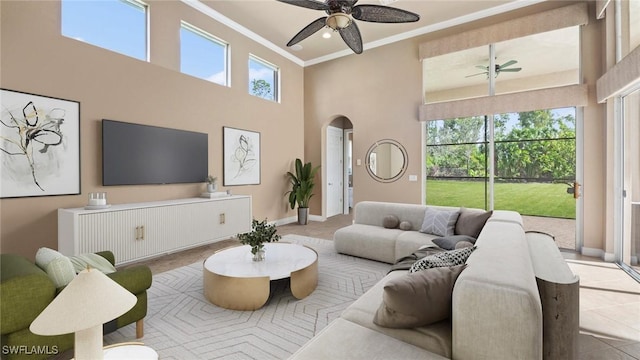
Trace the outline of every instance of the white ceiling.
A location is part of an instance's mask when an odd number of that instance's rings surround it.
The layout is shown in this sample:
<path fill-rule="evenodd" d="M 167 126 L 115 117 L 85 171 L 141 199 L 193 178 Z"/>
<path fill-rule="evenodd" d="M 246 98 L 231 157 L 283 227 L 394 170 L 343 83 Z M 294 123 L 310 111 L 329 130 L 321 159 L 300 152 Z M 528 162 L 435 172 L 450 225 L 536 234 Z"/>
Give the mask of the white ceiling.
<path fill-rule="evenodd" d="M 275 0 L 181 0 L 241 33 L 253 38 L 302 66 L 310 65 L 343 56 L 356 56 L 344 43 L 337 32 L 329 40 L 322 37 L 323 29 L 298 44 L 303 47 L 297 51 L 286 47 L 286 43 L 305 26 L 318 18 L 327 15 L 322 11 L 308 9 L 279 2 Z M 545 0 L 400 0 L 389 5 L 419 14 L 421 18 L 417 23 L 393 24 L 370 23 L 356 20 L 362 34 L 365 52 L 370 48 L 401 40 L 534 4 Z M 380 0 L 360 0 L 357 4 L 380 4 Z"/>

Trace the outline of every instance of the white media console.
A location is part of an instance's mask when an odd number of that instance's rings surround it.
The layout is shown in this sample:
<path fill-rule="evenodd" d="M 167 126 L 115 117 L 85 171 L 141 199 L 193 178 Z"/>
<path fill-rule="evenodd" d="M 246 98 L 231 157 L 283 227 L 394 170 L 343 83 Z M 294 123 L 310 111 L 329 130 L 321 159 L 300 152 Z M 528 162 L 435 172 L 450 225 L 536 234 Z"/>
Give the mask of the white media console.
<path fill-rule="evenodd" d="M 65 255 L 73 255 L 108 250 L 113 252 L 118 265 L 177 251 L 225 239 L 251 230 L 252 208 L 250 196 L 235 195 L 208 199 L 198 198 L 116 205 L 104 209 L 94 210 L 87 210 L 83 208 L 58 209 L 58 250 Z"/>

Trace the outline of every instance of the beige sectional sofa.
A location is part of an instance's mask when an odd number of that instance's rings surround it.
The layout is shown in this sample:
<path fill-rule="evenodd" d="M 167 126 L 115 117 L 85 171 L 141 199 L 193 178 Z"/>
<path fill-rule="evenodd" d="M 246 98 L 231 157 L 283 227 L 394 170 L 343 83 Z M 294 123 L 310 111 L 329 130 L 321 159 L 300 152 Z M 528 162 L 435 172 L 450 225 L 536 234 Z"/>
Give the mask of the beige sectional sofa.
<path fill-rule="evenodd" d="M 475 244 L 476 248 L 467 260 L 467 266 L 456 280 L 452 295 L 452 318 L 423 327 L 404 329 L 380 327 L 372 321 L 382 301 L 384 286 L 388 281 L 405 275 L 408 271 L 393 271 L 352 304 L 336 319 L 295 353 L 291 359 L 479 359 L 541 359 L 543 352 L 543 319 L 540 299 L 521 217 L 517 212 L 495 210 L 484 226 Z M 340 252 L 391 263 L 423 245 L 428 245 L 435 236 L 418 233 L 426 206 L 418 205 L 366 202 L 356 205 L 354 224 L 335 232 L 336 249 Z M 383 229 L 381 219 L 390 213 L 411 222 L 413 230 Z"/>

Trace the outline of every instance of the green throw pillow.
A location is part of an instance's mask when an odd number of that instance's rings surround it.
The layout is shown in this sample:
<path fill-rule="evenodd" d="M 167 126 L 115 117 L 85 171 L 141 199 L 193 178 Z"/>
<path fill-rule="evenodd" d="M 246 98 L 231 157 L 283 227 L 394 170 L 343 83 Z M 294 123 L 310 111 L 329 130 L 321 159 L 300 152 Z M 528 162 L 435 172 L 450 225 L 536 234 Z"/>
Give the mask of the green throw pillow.
<path fill-rule="evenodd" d="M 97 254 L 91 253 L 81 254 L 75 256 L 71 256 L 70 260 L 75 270 L 75 273 L 78 273 L 86 269 L 88 265 L 92 268 L 96 269 L 105 274 L 116 272 L 115 268 L 108 260 L 101 256 Z"/>
<path fill-rule="evenodd" d="M 74 278 L 76 274 L 72 263 L 69 258 L 62 256 L 64 257 L 59 257 L 52 260 L 46 265 L 44 270 L 49 277 L 57 288 L 63 287 L 69 284 Z"/>

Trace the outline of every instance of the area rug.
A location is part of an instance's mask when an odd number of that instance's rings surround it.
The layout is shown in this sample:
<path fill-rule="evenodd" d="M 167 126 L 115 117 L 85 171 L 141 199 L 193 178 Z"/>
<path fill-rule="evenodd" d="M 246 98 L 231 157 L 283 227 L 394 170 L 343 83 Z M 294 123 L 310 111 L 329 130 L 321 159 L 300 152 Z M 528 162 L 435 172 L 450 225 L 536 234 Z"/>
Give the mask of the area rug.
<path fill-rule="evenodd" d="M 341 314 L 344 309 L 386 275 L 391 265 L 336 253 L 332 241 L 295 235 L 284 235 L 280 241 L 302 244 L 314 248 L 318 253 L 319 277 L 317 289 L 305 299 L 299 300 L 292 296 L 287 281 L 273 281 L 270 298 L 264 307 L 255 311 L 238 311 L 223 309 L 212 304 L 203 296 L 203 284 L 202 263 L 200 262 L 158 274 L 153 276 L 153 283 L 148 293 L 149 306 L 144 329 L 146 334 L 140 341 L 156 350 L 162 360 L 217 359 L 285 359 Z M 105 336 L 105 344 L 110 344 L 135 340 L 135 325 L 129 325 Z"/>

